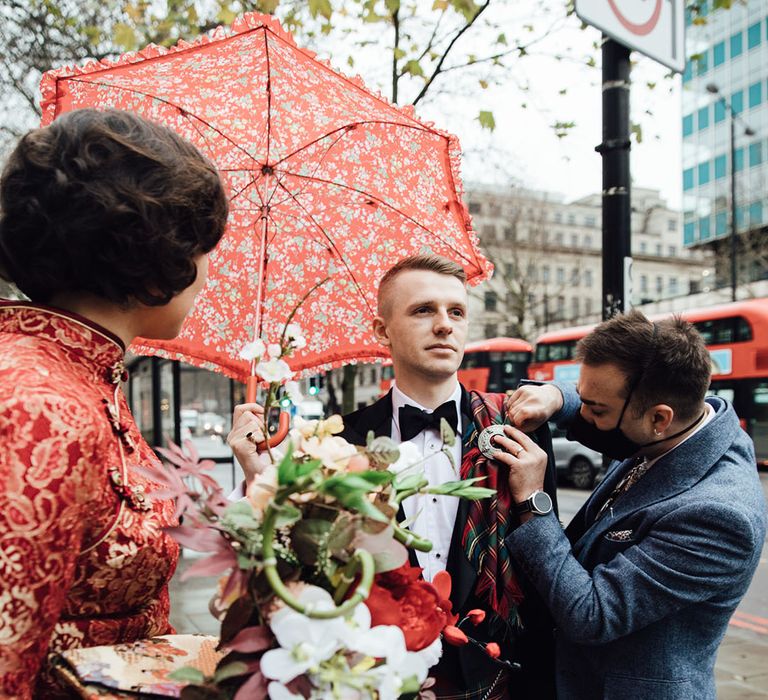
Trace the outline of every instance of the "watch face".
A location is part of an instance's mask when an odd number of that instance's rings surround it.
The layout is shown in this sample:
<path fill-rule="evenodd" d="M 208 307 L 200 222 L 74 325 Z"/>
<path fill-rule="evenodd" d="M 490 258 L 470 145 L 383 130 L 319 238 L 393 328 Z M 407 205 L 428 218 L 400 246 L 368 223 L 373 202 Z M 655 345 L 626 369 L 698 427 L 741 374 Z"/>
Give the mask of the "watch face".
<path fill-rule="evenodd" d="M 532 501 L 533 510 L 540 513 L 545 514 L 552 510 L 552 501 L 548 494 L 542 491 L 533 494 Z"/>

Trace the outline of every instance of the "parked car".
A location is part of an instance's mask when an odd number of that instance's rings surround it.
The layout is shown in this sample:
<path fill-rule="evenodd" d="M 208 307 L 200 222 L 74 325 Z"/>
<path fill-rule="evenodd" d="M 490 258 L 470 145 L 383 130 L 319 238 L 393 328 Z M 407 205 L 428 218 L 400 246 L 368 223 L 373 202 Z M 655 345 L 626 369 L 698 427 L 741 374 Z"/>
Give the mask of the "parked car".
<path fill-rule="evenodd" d="M 565 436 L 567 432 L 558 428 L 554 423 L 550 423 L 552 437 L 553 449 L 558 477 L 570 481 L 575 488 L 590 489 L 604 476 L 603 458 L 601 454 L 574 441 L 570 441 Z"/>

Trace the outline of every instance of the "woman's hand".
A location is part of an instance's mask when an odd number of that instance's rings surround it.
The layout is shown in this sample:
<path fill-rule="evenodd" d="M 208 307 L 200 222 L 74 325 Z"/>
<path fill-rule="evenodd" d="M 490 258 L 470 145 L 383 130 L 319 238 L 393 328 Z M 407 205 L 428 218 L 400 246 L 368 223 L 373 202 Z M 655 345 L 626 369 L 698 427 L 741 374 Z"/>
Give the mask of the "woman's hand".
<path fill-rule="evenodd" d="M 232 429 L 225 440 L 232 450 L 243 471 L 247 488 L 255 476 L 263 471 L 266 463 L 259 455 L 257 444 L 264 441 L 266 432 L 263 407 L 256 403 L 246 403 L 235 406 L 233 416 Z"/>

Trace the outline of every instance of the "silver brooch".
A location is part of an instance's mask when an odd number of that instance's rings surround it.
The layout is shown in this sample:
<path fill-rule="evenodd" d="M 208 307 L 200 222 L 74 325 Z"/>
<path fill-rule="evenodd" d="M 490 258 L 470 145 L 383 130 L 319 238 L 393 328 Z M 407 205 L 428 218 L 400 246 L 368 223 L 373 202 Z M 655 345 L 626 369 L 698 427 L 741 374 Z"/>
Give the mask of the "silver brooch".
<path fill-rule="evenodd" d="M 505 436 L 504 426 L 500 424 L 492 424 L 483 430 L 480 434 L 477 442 L 478 448 L 483 455 L 489 459 L 494 459 L 497 454 L 504 451 L 492 443 L 492 439 L 498 436 Z"/>

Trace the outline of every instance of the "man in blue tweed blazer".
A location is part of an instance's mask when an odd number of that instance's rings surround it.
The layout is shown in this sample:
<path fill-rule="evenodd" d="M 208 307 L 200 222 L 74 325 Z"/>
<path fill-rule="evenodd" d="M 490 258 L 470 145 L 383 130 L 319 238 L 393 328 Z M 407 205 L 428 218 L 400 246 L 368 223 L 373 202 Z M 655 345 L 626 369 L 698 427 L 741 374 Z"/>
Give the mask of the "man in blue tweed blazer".
<path fill-rule="evenodd" d="M 498 458 L 510 465 L 510 486 L 524 523 L 506 539 L 508 549 L 547 602 L 557 625 L 556 680 L 559 700 L 604 698 L 608 700 L 704 700 L 715 697 L 714 668 L 717 650 L 731 616 L 747 590 L 758 563 L 766 532 L 766 504 L 757 474 L 753 446 L 729 403 L 718 397 L 705 398 L 712 366 L 702 339 L 691 325 L 677 318 L 653 323 L 634 311 L 601 324 L 577 347 L 582 366 L 577 387 L 550 385 L 521 387 L 507 404 L 510 423 L 527 431 L 551 416 L 569 430 L 569 436 L 616 458 L 604 479 L 564 532 L 552 513 L 539 514 L 533 493 L 540 489 L 547 458 L 519 429 L 507 428 L 508 438 L 497 439 L 507 453 Z"/>

